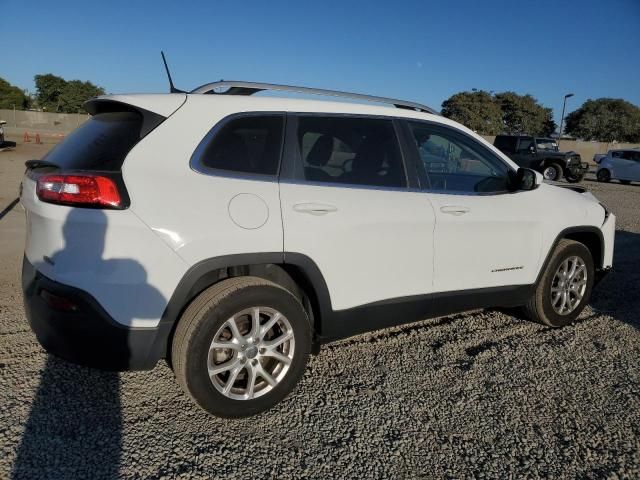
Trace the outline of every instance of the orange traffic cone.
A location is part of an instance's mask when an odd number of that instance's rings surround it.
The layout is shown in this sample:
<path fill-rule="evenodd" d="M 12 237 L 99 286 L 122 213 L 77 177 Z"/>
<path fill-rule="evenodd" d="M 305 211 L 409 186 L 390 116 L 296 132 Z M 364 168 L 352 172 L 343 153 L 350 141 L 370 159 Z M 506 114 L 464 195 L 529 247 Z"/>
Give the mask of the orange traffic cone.
<path fill-rule="evenodd" d="M 41 139 L 39 133 L 36 133 L 35 139 L 35 143 L 38 144 L 42 144 Z"/>
<path fill-rule="evenodd" d="M 29 135 L 29 134 L 26 130 L 23 137 L 23 142 L 29 142 L 31 141 Z"/>

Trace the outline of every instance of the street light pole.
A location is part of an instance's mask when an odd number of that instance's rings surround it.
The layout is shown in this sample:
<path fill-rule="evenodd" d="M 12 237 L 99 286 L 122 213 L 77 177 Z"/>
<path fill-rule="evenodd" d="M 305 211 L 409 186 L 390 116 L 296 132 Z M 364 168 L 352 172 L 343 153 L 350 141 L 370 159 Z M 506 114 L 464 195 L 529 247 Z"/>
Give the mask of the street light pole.
<path fill-rule="evenodd" d="M 569 93 L 564 96 L 563 107 L 562 111 L 561 120 L 558 137 L 558 142 L 561 140 L 562 134 L 563 125 L 565 110 L 567 98 L 574 96 L 574 94 L 573 93 Z"/>

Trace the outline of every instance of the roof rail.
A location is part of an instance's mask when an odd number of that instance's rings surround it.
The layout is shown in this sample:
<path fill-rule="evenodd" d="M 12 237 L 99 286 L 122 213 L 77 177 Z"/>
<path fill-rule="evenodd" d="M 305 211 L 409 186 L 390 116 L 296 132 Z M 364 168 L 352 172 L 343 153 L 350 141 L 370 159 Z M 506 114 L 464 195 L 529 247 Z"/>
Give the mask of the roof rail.
<path fill-rule="evenodd" d="M 391 104 L 398 108 L 402 108 L 439 115 L 439 113 L 433 109 L 422 104 L 389 98 L 330 90 L 305 87 L 281 85 L 275 84 L 238 81 L 221 81 L 204 84 L 188 93 L 195 94 L 241 95 L 247 96 L 252 95 L 261 91 L 281 91 L 328 96 L 332 96 L 372 102 Z M 216 92 L 217 89 L 227 89 L 221 92 Z"/>

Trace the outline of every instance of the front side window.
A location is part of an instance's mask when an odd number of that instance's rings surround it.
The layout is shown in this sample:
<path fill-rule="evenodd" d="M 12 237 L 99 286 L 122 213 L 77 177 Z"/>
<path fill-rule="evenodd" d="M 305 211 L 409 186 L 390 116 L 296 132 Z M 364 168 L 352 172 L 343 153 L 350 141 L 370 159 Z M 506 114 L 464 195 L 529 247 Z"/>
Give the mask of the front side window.
<path fill-rule="evenodd" d="M 456 193 L 495 193 L 507 191 L 509 186 L 509 168 L 505 163 L 475 141 L 450 129 L 421 122 L 408 122 L 421 160 L 420 165 L 423 169 L 429 182 L 429 190 Z"/>
<path fill-rule="evenodd" d="M 534 146 L 533 139 L 529 138 L 523 138 L 519 140 L 518 152 L 521 153 L 530 153 L 532 147 Z"/>
<path fill-rule="evenodd" d="M 205 138 L 196 151 L 193 157 L 199 157 L 199 165 L 209 169 L 223 170 L 238 173 L 269 175 L 277 175 L 282 145 L 284 116 L 277 114 L 269 115 L 241 116 L 224 123 L 220 128 L 216 127 Z"/>
<path fill-rule="evenodd" d="M 536 139 L 536 145 L 538 150 L 553 151 L 559 151 L 558 143 L 551 139 Z"/>
<path fill-rule="evenodd" d="M 402 159 L 392 120 L 352 117 L 299 116 L 296 138 L 301 168 L 298 176 L 307 181 L 343 184 L 389 187 L 405 187 L 406 181 Z"/>

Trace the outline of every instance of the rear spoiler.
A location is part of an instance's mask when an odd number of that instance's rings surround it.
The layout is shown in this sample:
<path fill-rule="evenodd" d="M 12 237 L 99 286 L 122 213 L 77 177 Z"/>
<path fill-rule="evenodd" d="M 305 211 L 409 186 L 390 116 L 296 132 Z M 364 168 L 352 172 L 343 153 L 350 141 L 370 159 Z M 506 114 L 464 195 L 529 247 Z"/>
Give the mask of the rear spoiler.
<path fill-rule="evenodd" d="M 102 113 L 133 112 L 142 116 L 143 120 L 142 127 L 140 133 L 140 139 L 144 138 L 148 134 L 166 120 L 166 116 L 145 109 L 131 104 L 110 99 L 106 99 L 98 97 L 90 100 L 84 103 L 84 107 L 91 116 Z"/>

